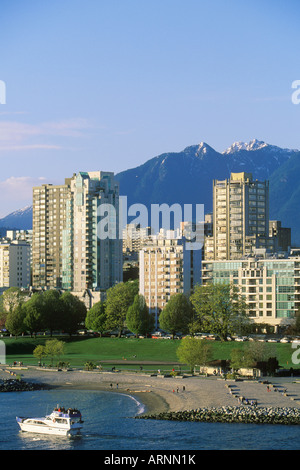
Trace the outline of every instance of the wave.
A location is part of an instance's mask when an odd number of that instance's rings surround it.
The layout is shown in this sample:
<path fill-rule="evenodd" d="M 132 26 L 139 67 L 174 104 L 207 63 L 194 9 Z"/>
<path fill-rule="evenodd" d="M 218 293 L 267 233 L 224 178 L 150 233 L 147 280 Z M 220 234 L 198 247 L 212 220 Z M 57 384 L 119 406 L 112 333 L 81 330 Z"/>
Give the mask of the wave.
<path fill-rule="evenodd" d="M 136 403 L 138 411 L 137 410 L 137 415 L 139 415 L 145 412 L 145 405 L 137 400 L 136 398 L 130 395 L 126 394 L 121 394 L 124 396 L 128 397 L 134 401 Z"/>

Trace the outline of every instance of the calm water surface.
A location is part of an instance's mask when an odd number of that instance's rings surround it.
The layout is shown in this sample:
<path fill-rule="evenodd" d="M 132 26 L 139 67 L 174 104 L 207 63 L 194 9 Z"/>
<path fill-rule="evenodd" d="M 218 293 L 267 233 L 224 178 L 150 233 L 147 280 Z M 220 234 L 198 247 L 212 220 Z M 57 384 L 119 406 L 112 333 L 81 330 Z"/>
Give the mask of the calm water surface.
<path fill-rule="evenodd" d="M 143 405 L 129 396 L 115 393 L 92 391 L 51 390 L 51 391 L 4 393 L 0 394 L 0 450 L 164 450 L 300 450 L 300 428 L 296 426 L 206 423 L 196 423 L 142 420 L 132 419 L 144 410 Z M 82 435 L 74 438 L 47 436 L 20 432 L 19 427 L 16 421 L 16 416 L 29 416 L 38 417 L 50 413 L 56 404 L 80 409 L 84 420 Z"/>

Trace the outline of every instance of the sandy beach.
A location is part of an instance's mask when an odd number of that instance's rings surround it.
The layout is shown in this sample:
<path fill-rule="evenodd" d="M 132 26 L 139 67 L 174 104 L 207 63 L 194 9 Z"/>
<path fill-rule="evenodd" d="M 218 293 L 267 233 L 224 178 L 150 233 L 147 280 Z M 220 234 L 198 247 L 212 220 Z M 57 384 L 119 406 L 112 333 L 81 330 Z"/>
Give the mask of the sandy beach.
<path fill-rule="evenodd" d="M 225 406 L 243 406 L 240 402 L 240 397 L 257 402 L 257 406 L 262 407 L 300 408 L 300 379 L 294 378 L 264 378 L 259 381 L 245 380 L 241 381 L 225 380 L 217 377 L 189 376 L 179 378 L 165 377 L 161 375 L 153 376 L 141 373 L 127 372 L 78 371 L 78 370 L 61 371 L 30 367 L 24 368 L 1 366 L 0 371 L 0 379 L 6 379 L 21 376 L 22 380 L 29 382 L 42 383 L 52 387 L 71 389 L 108 391 L 127 394 L 135 397 L 146 406 L 146 412 L 153 413 L 159 413 L 165 411 L 180 411 Z M 268 380 L 268 384 L 261 382 Z"/>

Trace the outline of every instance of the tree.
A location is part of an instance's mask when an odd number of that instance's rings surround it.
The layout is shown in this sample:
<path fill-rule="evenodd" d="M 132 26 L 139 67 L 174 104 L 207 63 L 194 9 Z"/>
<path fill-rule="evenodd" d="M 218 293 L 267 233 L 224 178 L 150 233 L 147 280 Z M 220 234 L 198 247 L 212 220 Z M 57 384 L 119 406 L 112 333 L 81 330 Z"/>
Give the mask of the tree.
<path fill-rule="evenodd" d="M 39 345 L 34 349 L 33 354 L 34 356 L 39 359 L 39 364 L 41 364 L 42 358 L 46 357 L 46 355 L 45 346 L 41 345 Z"/>
<path fill-rule="evenodd" d="M 108 329 L 118 329 L 119 333 L 118 336 L 120 337 L 125 324 L 126 317 L 128 309 L 132 304 L 134 300 L 135 295 L 138 294 L 138 281 L 129 281 L 125 283 L 123 282 L 117 284 L 109 289 L 108 288 L 106 302 L 107 324 Z"/>
<path fill-rule="evenodd" d="M 230 365 L 232 369 L 237 370 L 241 368 L 249 368 L 254 365 L 253 364 L 253 357 L 252 359 L 249 349 L 247 352 L 246 348 L 242 349 L 238 348 L 233 348 L 231 352 L 231 356 Z"/>
<path fill-rule="evenodd" d="M 50 357 L 51 361 L 51 365 L 53 365 L 53 360 L 55 357 L 59 357 L 64 354 L 64 342 L 56 339 L 54 339 L 46 341 L 44 350 L 45 356 Z"/>
<path fill-rule="evenodd" d="M 295 312 L 294 323 L 288 326 L 285 331 L 285 334 L 290 335 L 299 335 L 300 331 L 300 309 L 299 307 L 296 313 Z"/>
<path fill-rule="evenodd" d="M 98 301 L 100 302 L 95 303 L 87 313 L 87 315 L 85 321 L 85 325 L 87 329 L 90 329 L 94 331 L 102 333 L 106 328 L 106 317 L 107 319 L 106 313 L 105 302 L 104 302 Z"/>
<path fill-rule="evenodd" d="M 227 341 L 227 336 L 241 331 L 243 327 L 249 325 L 250 320 L 247 314 L 248 308 L 243 296 L 239 292 L 239 290 L 234 284 L 218 284 L 200 285 L 196 286 L 195 290 L 190 299 L 196 313 L 199 327 L 199 330 L 218 335 L 223 341 Z"/>
<path fill-rule="evenodd" d="M 73 295 L 69 292 L 66 292 L 60 296 L 61 308 L 61 316 L 62 320 L 61 325 L 62 329 L 67 332 L 70 336 L 77 331 L 85 320 L 86 314 L 87 312 L 85 304 L 79 299 Z"/>
<path fill-rule="evenodd" d="M 5 324 L 7 316 L 7 313 L 4 308 L 3 301 L 3 295 L 1 295 L 0 298 L 0 329 L 1 331 L 4 327 L 5 329 Z"/>
<path fill-rule="evenodd" d="M 45 329 L 50 329 L 50 334 L 52 337 L 53 330 L 57 330 L 61 329 L 62 313 L 62 305 L 60 301 L 60 293 L 53 289 L 51 289 L 46 291 L 42 294 L 43 298 L 44 324 Z"/>
<path fill-rule="evenodd" d="M 153 315 L 149 314 L 149 310 L 146 305 L 144 297 L 141 295 L 137 294 L 134 299 L 133 303 L 128 309 L 126 317 L 126 324 L 129 330 L 136 334 L 136 338 L 139 334 L 141 335 L 145 335 L 152 331 L 154 327 L 154 320 Z"/>
<path fill-rule="evenodd" d="M 187 333 L 188 331 L 188 326 L 191 322 L 193 318 L 193 313 L 191 305 L 187 297 L 183 294 L 179 293 L 172 296 L 162 311 L 159 317 L 159 324 L 162 329 L 169 332 L 172 336 L 173 340 L 176 332 Z"/>
<path fill-rule="evenodd" d="M 186 337 L 181 340 L 179 347 L 177 349 L 177 355 L 180 362 L 189 365 L 193 371 L 196 365 L 202 366 L 206 365 L 211 358 L 212 351 L 211 350 L 211 345 L 206 342 L 196 338 L 192 337 Z"/>
<path fill-rule="evenodd" d="M 295 330 L 296 334 L 299 334 L 300 332 L 300 310 L 298 309 L 296 314 L 295 317 Z"/>
<path fill-rule="evenodd" d="M 19 287 L 12 287 L 3 292 L 3 306 L 5 310 L 5 311 L 9 313 L 13 311 L 16 307 L 24 302 L 24 295 Z"/>
<path fill-rule="evenodd" d="M 7 329 L 9 332 L 17 337 L 19 335 L 24 332 L 25 327 L 24 323 L 25 315 L 25 311 L 22 305 L 20 304 L 11 311 L 9 312 L 7 316 L 5 325 Z"/>
<path fill-rule="evenodd" d="M 246 344 L 245 343 L 245 348 L 247 353 L 252 360 L 252 362 L 267 361 L 270 356 L 275 356 L 276 354 L 276 344 L 265 343 L 261 342 L 254 341 Z"/>
<path fill-rule="evenodd" d="M 43 294 L 39 293 L 34 293 L 30 299 L 24 304 L 24 308 L 25 314 L 24 323 L 31 335 L 36 333 L 45 329 L 44 312 L 45 311 L 44 307 L 44 303 Z"/>

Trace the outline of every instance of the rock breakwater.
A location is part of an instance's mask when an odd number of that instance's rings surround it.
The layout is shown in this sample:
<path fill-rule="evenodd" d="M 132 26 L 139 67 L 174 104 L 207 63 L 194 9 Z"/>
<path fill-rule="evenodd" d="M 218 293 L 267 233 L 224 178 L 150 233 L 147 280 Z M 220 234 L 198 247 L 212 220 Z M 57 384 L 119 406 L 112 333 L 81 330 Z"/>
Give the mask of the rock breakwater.
<path fill-rule="evenodd" d="M 22 380 L 14 379 L 2 379 L 4 380 L 0 380 L 0 393 L 3 392 L 8 392 L 27 391 L 44 390 L 49 388 L 49 387 L 43 384 L 26 382 Z"/>
<path fill-rule="evenodd" d="M 176 421 L 212 422 L 229 423 L 237 423 L 270 424 L 299 425 L 300 423 L 300 408 L 286 408 L 264 407 L 227 407 L 223 407 L 214 408 L 201 408 L 194 410 L 190 410 L 174 412 L 165 412 L 157 414 L 146 414 L 137 416 L 136 418 L 141 419 L 169 420 Z"/>

